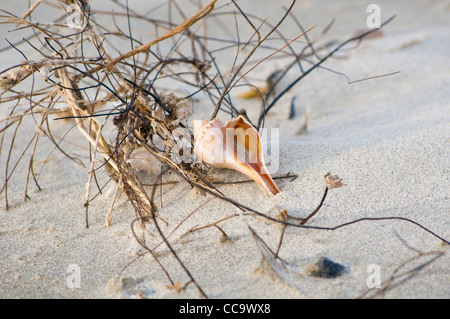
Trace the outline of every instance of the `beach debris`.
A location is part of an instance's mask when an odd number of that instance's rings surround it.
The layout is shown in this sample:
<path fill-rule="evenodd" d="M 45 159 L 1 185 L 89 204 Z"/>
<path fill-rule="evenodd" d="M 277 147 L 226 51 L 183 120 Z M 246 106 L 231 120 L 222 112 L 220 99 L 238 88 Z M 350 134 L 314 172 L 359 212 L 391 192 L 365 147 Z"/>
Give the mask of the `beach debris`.
<path fill-rule="evenodd" d="M 268 86 L 264 84 L 265 85 L 252 86 L 250 89 L 238 94 L 238 98 L 245 99 L 261 98 L 262 97 L 267 94 L 268 90 L 269 90 Z"/>
<path fill-rule="evenodd" d="M 13 69 L 9 71 L 3 75 L 0 76 L 0 89 L 3 90 L 8 90 L 20 82 L 31 74 L 33 73 L 33 67 L 29 65 L 22 65 L 21 67 L 14 69 Z"/>
<path fill-rule="evenodd" d="M 133 150 L 127 162 L 131 165 L 131 167 L 137 171 L 144 171 L 151 175 L 158 175 L 161 171 L 161 162 L 157 159 L 151 154 L 143 147 L 139 147 Z"/>
<path fill-rule="evenodd" d="M 304 117 L 302 125 L 299 128 L 295 133 L 295 135 L 299 135 L 303 134 L 307 132 L 309 116 L 310 112 L 309 108 L 307 108 Z M 291 99 L 290 110 L 290 111 L 288 119 L 291 120 L 295 118 L 295 107 L 296 103 L 295 102 L 297 99 L 297 95 L 296 95 Z"/>
<path fill-rule="evenodd" d="M 415 35 L 414 37 L 411 37 L 400 42 L 390 49 L 390 51 L 398 51 L 403 50 L 410 47 L 417 45 L 423 42 L 425 38 L 424 36 L 418 35 L 420 36 Z"/>
<path fill-rule="evenodd" d="M 181 122 L 190 116 L 193 112 L 192 106 L 187 103 L 184 99 L 176 96 L 172 93 L 166 94 L 160 93 L 160 99 L 163 104 L 168 107 L 171 112 L 169 120 L 171 123 L 172 127 L 176 127 Z"/>
<path fill-rule="evenodd" d="M 263 266 L 265 261 L 265 266 L 269 266 L 271 270 L 272 270 L 281 278 L 279 279 L 284 279 L 288 276 L 290 271 L 287 263 L 280 258 L 273 252 L 256 232 L 249 226 L 248 227 L 250 232 L 252 236 L 255 241 L 256 245 L 262 256 L 262 264 Z"/>
<path fill-rule="evenodd" d="M 274 71 L 268 76 L 266 80 L 267 88 L 267 97 L 271 96 L 273 97 L 275 96 L 284 89 L 287 84 L 283 79 L 285 76 L 287 72 L 287 70 L 279 69 L 277 69 Z"/>
<path fill-rule="evenodd" d="M 274 86 L 278 83 L 281 78 L 283 74 L 283 70 L 276 70 L 270 74 L 264 82 L 263 84 L 259 85 L 253 86 L 248 90 L 243 92 L 238 95 L 239 98 L 244 99 L 260 98 L 265 96 L 270 93 L 274 93 Z"/>
<path fill-rule="evenodd" d="M 28 181 L 34 179 L 36 186 L 40 189 L 34 170 L 34 154 L 39 152 L 37 136 L 46 135 L 64 155 L 73 160 L 55 141 L 48 115 L 63 114 L 65 118 L 74 120 L 79 131 L 89 143 L 90 164 L 85 206 L 86 228 L 89 203 L 98 196 L 90 194 L 91 182 L 99 168 L 103 168 L 111 179 L 114 192 L 105 221 L 106 228 L 111 225 L 113 208 L 121 194 L 125 195 L 138 216 L 132 223 L 132 231 L 135 239 L 146 251 L 138 256 L 151 255 L 165 273 L 171 285 L 163 285 L 148 277 L 115 277 L 108 284 L 109 291 L 123 294 L 124 298 L 155 298 L 156 294 L 181 290 L 191 283 L 195 285 L 202 297 L 207 297 L 171 244 L 170 234 L 158 225 L 160 221 L 177 229 L 187 218 L 175 225 L 170 224 L 180 218 L 179 214 L 164 215 L 164 211 L 159 212 L 156 205 L 156 187 L 180 181 L 161 182 L 165 172 L 174 173 L 188 183 L 195 192 L 212 194 L 216 198 L 231 204 L 243 211 L 252 212 L 281 225 L 282 231 L 275 253 L 251 228 L 252 235 L 263 256 L 262 261 L 287 283 L 300 283 L 296 276 L 303 276 L 303 268 L 298 269 L 280 259 L 279 254 L 285 230 L 288 226 L 312 229 L 332 230 L 366 220 L 398 220 L 414 222 L 400 217 L 364 218 L 334 227 L 302 226 L 322 206 L 327 190 L 342 186 L 338 177 L 329 176 L 324 196 L 318 208 L 298 225 L 291 222 L 287 210 L 282 208 L 276 219 L 244 205 L 224 195 L 213 186 L 214 178 L 207 175 L 206 165 L 184 161 L 185 145 L 191 146 L 193 137 L 183 123 L 192 113 L 193 109 L 187 100 L 200 93 L 207 94 L 215 106 L 211 120 L 220 112 L 240 114 L 228 97 L 231 89 L 246 75 L 267 59 L 291 44 L 303 34 L 260 61 L 238 79 L 253 54 L 271 35 L 291 12 L 295 0 L 275 26 L 265 35 L 251 23 L 236 1 L 232 1 L 246 19 L 258 39 L 254 42 L 254 35 L 245 46 L 254 46 L 226 82 L 214 52 L 222 51 L 228 47 L 228 41 L 213 52 L 207 46 L 209 35 L 196 36 L 196 30 L 207 28 L 207 20 L 203 20 L 214 8 L 217 0 L 212 0 L 191 17 L 178 24 L 157 19 L 153 23 L 156 30 L 165 29 L 169 25 L 174 27 L 155 39 L 136 47 L 121 47 L 119 52 L 108 46 L 107 36 L 128 39 L 133 43 L 139 43 L 132 33 L 97 24 L 87 1 L 62 0 L 64 4 L 76 6 L 72 8 L 61 6 L 71 19 L 73 10 L 82 15 L 85 26 L 69 24 L 65 27 L 60 21 L 44 22 L 31 21 L 31 12 L 44 1 L 37 0 L 20 19 L 5 11 L 6 22 L 15 25 L 15 31 L 33 29 L 34 36 L 17 36 L 43 56 L 42 60 L 28 60 L 0 72 L 0 90 L 8 90 L 23 81 L 28 91 L 2 93 L 2 103 L 9 102 L 28 108 L 13 107 L 9 116 L 0 120 L 6 123 L 0 130 L 2 134 L 13 129 L 11 143 L 0 143 L 0 152 L 10 144 L 7 160 L 1 163 L 6 176 L 0 194 L 4 194 L 6 209 L 8 209 L 8 182 L 29 146 L 33 148 L 29 160 L 24 199 L 28 199 Z M 290 89 L 350 42 L 359 41 L 375 30 L 363 34 L 329 48 L 324 56 L 319 56 L 315 43 L 306 38 L 308 45 L 299 54 L 292 52 L 285 56 L 295 60 L 286 68 L 275 72 L 264 82 L 255 96 L 262 96 L 264 104 L 256 126 L 259 130 L 267 114 Z M 280 192 L 273 180 L 283 178 L 297 178 L 290 174 L 272 178 L 266 174 L 259 135 L 246 115 L 220 125 L 222 153 L 231 154 L 234 160 L 255 156 L 257 162 L 231 163 L 231 168 L 244 171 L 272 194 Z M 190 279 L 184 286 L 173 279 L 158 259 L 163 254 L 146 245 L 146 234 L 153 239 L 158 235 Z M 11 156 L 15 150 L 23 151 L 14 142 L 25 116 L 32 116 L 36 125 L 27 147 L 20 156 Z M 195 92 L 183 97 L 169 92 L 163 93 L 168 88 L 158 85 L 163 78 L 193 86 Z M 214 227 L 222 233 L 221 242 L 232 240 L 218 224 L 242 214 L 228 216 L 204 226 L 194 226 L 189 232 Z M 298 64 L 301 71 L 280 91 L 279 77 Z M 158 44 L 179 34 L 180 39 L 173 43 L 170 55 L 162 55 Z M 204 128 L 217 120 L 208 123 L 200 122 L 198 126 L 202 128 L 198 150 L 201 154 L 206 140 Z M 130 26 L 138 15 L 130 14 L 128 4 L 123 7 Z M 222 143 L 229 134 L 238 141 L 235 148 Z M 111 140 L 109 126 L 111 121 L 116 125 L 117 137 Z M 138 222 L 143 231 L 142 238 L 136 236 L 133 224 Z M 236 58 L 244 52 L 241 39 L 232 41 L 239 48 Z M 152 184 L 143 184 L 142 174 L 156 178 Z M 46 85 L 41 89 L 34 75 L 40 73 Z M 186 53 L 183 49 L 186 38 L 190 41 L 192 51 Z M 310 58 L 312 65 L 308 68 L 302 68 L 300 62 Z M 19 158 L 14 165 L 10 165 L 9 156 Z M 97 168 L 94 164 L 100 161 L 97 154 L 105 161 Z M 14 49 L 26 56 L 13 43 L 8 50 Z M 425 230 L 449 244 L 446 240 L 421 226 Z M 198 22 L 202 24 L 201 28 L 189 28 Z M 39 123 L 35 114 L 43 114 Z M 147 225 L 156 227 L 156 235 Z M 213 19 L 219 19 L 222 13 L 218 12 Z M 248 156 L 239 156 L 239 149 Z M 268 96 L 274 97 L 266 106 Z M 190 254 L 189 258 L 197 258 L 197 254 Z M 6 142 L 10 135 L 2 135 Z M 171 91 L 177 87 L 169 85 Z M 92 56 L 85 53 L 99 53 Z M 281 92 L 275 93 L 275 87 Z M 22 103 L 23 99 L 31 103 Z"/>
<path fill-rule="evenodd" d="M 266 168 L 263 157 L 262 145 L 260 137 L 256 129 L 242 116 L 238 116 L 237 118 L 227 121 L 225 125 L 220 119 L 208 120 L 203 121 L 197 120 L 194 121 L 194 154 L 205 163 L 213 167 L 233 169 L 238 171 L 248 176 L 269 192 L 274 195 L 280 192 Z"/>
<path fill-rule="evenodd" d="M 339 263 L 334 261 L 327 257 L 321 257 L 316 263 L 307 268 L 307 272 L 310 276 L 322 278 L 326 278 L 330 279 L 339 277 L 348 272 L 348 267 L 345 266 Z"/>
<path fill-rule="evenodd" d="M 304 225 L 310 219 L 319 211 L 323 204 L 327 196 L 329 190 L 335 188 L 339 188 L 343 186 L 344 186 L 341 179 L 336 175 L 332 175 L 328 172 L 324 177 L 326 186 L 320 203 L 315 210 L 311 213 L 305 218 L 301 219 L 300 225 Z M 291 217 L 290 215 L 290 218 L 298 219 L 297 218 Z"/>
<path fill-rule="evenodd" d="M 325 182 L 327 189 L 339 188 L 345 185 L 342 183 L 342 179 L 340 178 L 336 175 L 332 175 L 329 173 L 328 173 L 323 177 L 325 178 Z"/>
<path fill-rule="evenodd" d="M 275 251 L 275 256 L 278 257 L 281 246 L 282 245 L 285 232 L 286 228 L 286 224 L 285 223 L 288 222 L 289 215 L 287 210 L 277 205 L 276 205 L 275 209 L 277 212 L 277 219 L 278 219 L 282 222 L 284 222 L 281 225 L 281 233 L 276 252 Z"/>

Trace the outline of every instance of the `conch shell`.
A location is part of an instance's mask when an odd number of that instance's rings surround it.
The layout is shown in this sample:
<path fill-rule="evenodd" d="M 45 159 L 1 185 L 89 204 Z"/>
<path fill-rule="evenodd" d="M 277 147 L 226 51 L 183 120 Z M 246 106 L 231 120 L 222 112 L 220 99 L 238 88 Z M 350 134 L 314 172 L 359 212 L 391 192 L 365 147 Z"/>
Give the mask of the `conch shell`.
<path fill-rule="evenodd" d="M 240 116 L 236 118 L 228 121 L 225 124 L 217 118 L 211 121 L 201 121 L 197 120 L 193 121 L 194 125 L 194 154 L 205 163 L 213 167 L 233 169 L 238 171 L 248 176 L 272 194 L 276 194 L 280 192 L 267 170 L 263 157 L 261 138 L 256 130 L 244 117 Z"/>

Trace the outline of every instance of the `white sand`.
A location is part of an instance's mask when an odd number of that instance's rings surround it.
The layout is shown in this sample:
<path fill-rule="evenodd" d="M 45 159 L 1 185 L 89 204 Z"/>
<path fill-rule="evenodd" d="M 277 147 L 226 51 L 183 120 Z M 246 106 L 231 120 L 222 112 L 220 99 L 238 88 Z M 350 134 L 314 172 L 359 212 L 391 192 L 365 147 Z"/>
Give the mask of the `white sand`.
<path fill-rule="evenodd" d="M 349 85 L 344 77 L 324 70 L 313 72 L 282 100 L 267 117 L 267 126 L 281 128 L 279 175 L 291 172 L 299 175 L 295 182 L 276 180 L 282 192 L 271 199 L 254 184 L 221 185 L 220 190 L 238 202 L 275 217 L 275 205 L 283 206 L 291 216 L 306 217 L 320 202 L 324 186 L 323 176 L 329 171 L 343 179 L 346 187 L 331 190 L 321 210 L 308 225 L 331 227 L 364 217 L 398 216 L 414 220 L 448 240 L 450 236 L 449 168 L 450 164 L 450 56 L 449 1 L 379 1 L 383 21 L 396 13 L 397 18 L 383 29 L 383 36 L 363 42 L 359 48 L 337 54 L 343 59 L 329 59 L 324 66 L 346 74 L 352 80 L 399 71 L 399 74 Z M 123 298 L 145 296 L 152 298 L 198 298 L 198 291 L 192 283 L 179 293 L 166 288 L 170 282 L 152 257 L 147 254 L 132 262 L 143 250 L 133 237 L 130 226 L 135 216 L 134 208 L 122 198 L 114 210 L 111 228 L 105 228 L 104 221 L 111 199 L 111 195 L 102 195 L 92 202 L 89 209 L 89 229 L 84 228 L 84 198 L 88 167 L 82 167 L 68 160 L 42 138 L 35 165 L 42 191 L 37 191 L 32 183 L 29 192 L 31 200 L 23 201 L 28 156 L 19 166 L 9 185 L 10 209 L 6 212 L 3 193 L 0 209 L 0 298 Z M 401 274 L 412 270 L 437 255 L 426 255 L 399 268 L 418 253 L 439 252 L 444 254 L 384 294 L 386 298 L 450 298 L 449 248 L 438 239 L 413 224 L 403 221 L 365 221 L 333 231 L 287 228 L 279 256 L 291 266 L 289 274 L 281 273 L 282 279 L 272 276 L 267 267 L 260 268 L 261 255 L 243 219 L 233 218 L 219 224 L 232 241 L 221 243 L 221 232 L 214 228 L 198 231 L 180 239 L 180 235 L 195 225 L 201 226 L 238 212 L 232 205 L 215 199 L 195 212 L 170 238 L 177 253 L 209 298 L 355 298 L 368 291 L 369 265 L 379 265 L 381 282 L 387 281 L 396 271 Z M 303 1 L 295 6 L 296 15 L 306 28 L 317 24 L 316 36 L 333 17 L 336 21 L 326 38 L 344 40 L 365 26 L 367 1 Z M 172 225 L 163 228 L 167 234 L 191 212 L 212 197 L 197 195 L 184 184 L 166 187 L 156 203 L 164 205 L 158 210 Z M 312 277 L 307 272 L 320 257 L 327 257 L 347 266 L 348 272 L 334 279 Z M 260 218 L 245 219 L 272 249 L 276 248 L 280 234 L 280 226 Z M 163 244 L 156 252 L 173 280 L 184 285 L 189 279 Z M 14 144 L 16 158 L 27 144 L 34 131 L 32 119 Z M 2 69 L 21 61 L 22 57 L 9 51 L 0 55 Z M 66 282 L 71 278 L 70 265 L 78 265 L 80 272 L 80 288 L 71 288 Z M 295 135 L 307 107 L 311 110 L 307 134 Z M 247 2 L 258 16 L 266 16 L 265 1 Z M 296 118 L 288 121 L 290 97 L 298 94 Z M 236 99 L 251 115 L 259 113 L 259 104 Z M 88 163 L 87 152 L 69 145 L 63 147 Z M 269 62 L 256 70 L 254 76 L 270 73 L 276 63 Z M 217 175 L 226 180 L 237 180 L 243 177 L 228 171 L 220 171 Z M 67 131 L 68 123 L 58 123 L 54 130 L 60 137 Z M 79 135 L 74 128 L 66 139 L 80 143 Z M 21 16 L 24 8 L 4 8 Z M 160 239 L 147 237 L 149 247 L 156 245 Z M 2 38 L 14 39 L 2 26 Z M 4 152 L 0 157 L 2 173 L 6 161 Z M 276 20 L 281 11 L 274 8 L 272 22 Z M 101 185 L 108 179 L 100 172 Z M 8 112 L 0 105 L 2 117 Z M 291 34 L 299 34 L 292 25 Z"/>

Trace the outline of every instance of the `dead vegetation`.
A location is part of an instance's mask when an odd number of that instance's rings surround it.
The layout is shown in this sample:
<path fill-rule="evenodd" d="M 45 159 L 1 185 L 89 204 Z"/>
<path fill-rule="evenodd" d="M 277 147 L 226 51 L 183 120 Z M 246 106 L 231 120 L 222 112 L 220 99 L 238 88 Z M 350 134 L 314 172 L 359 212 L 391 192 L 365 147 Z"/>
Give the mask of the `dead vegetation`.
<path fill-rule="evenodd" d="M 85 199 L 86 227 L 89 226 L 89 203 L 96 195 L 92 184 L 99 170 L 104 170 L 117 187 L 110 208 L 110 213 L 120 193 L 124 194 L 135 210 L 137 219 L 132 223 L 132 229 L 152 224 L 157 232 L 156 236 L 165 244 L 196 286 L 203 297 L 207 296 L 171 246 L 171 242 L 161 228 L 160 223 L 170 223 L 159 215 L 154 196 L 158 186 L 163 187 L 162 176 L 169 171 L 180 178 L 173 183 L 185 182 L 187 186 L 236 206 L 244 214 L 257 215 L 283 225 L 277 252 L 272 252 L 250 227 L 251 232 L 266 259 L 282 264 L 278 255 L 286 226 L 332 230 L 346 225 L 341 225 L 334 228 L 307 226 L 306 222 L 319 211 L 329 189 L 342 186 L 340 179 L 327 174 L 325 192 L 319 206 L 310 216 L 299 221 L 285 213 L 278 219 L 269 217 L 222 194 L 216 185 L 230 181 L 216 181 L 208 175 L 208 167 L 192 157 L 193 133 L 188 120 L 194 111 L 192 99 L 199 94 L 209 99 L 211 120 L 221 113 L 232 118 L 242 113 L 231 100 L 230 91 L 238 85 L 244 85 L 247 75 L 267 59 L 251 60 L 255 53 L 262 48 L 271 52 L 267 58 L 283 51 L 284 58 L 290 61 L 265 90 L 255 89 L 260 97 L 261 111 L 257 119 L 249 119 L 257 129 L 264 127 L 264 119 L 286 92 L 349 43 L 357 43 L 376 30 L 371 30 L 349 39 L 334 47 L 316 47 L 316 40 L 311 38 L 298 20 L 299 36 L 294 39 L 286 39 L 278 29 L 290 16 L 295 0 L 275 25 L 271 25 L 263 18 L 244 12 L 236 1 L 226 2 L 217 11 L 217 0 L 199 6 L 198 11 L 188 17 L 176 1 L 169 1 L 167 5 L 184 19 L 180 22 L 150 18 L 134 11 L 131 4 L 113 1 L 121 10 L 113 11 L 92 11 L 88 2 L 83 0 L 71 0 L 48 1 L 36 0 L 21 17 L 2 10 L 0 22 L 11 25 L 17 41 L 2 49 L 24 57 L 22 63 L 0 72 L 1 105 L 11 105 L 9 115 L 1 119 L 1 137 L 0 151 L 3 158 L 4 183 L 1 190 L 4 197 L 4 206 L 8 209 L 8 182 L 20 161 L 29 161 L 24 198 L 28 199 L 29 182 L 34 182 L 37 188 L 41 188 L 34 172 L 34 155 L 39 146 L 39 138 L 43 136 L 53 142 L 56 149 L 76 161 L 64 151 L 64 144 L 51 132 L 54 121 L 68 121 L 68 126 L 75 126 L 89 143 L 89 175 Z M 237 26 L 237 21 L 244 22 L 253 35 L 247 39 L 239 39 L 239 29 L 234 39 L 218 39 L 207 33 L 207 24 L 220 17 Z M 16 136 L 20 131 L 24 118 L 31 116 L 35 119 L 36 131 L 15 163 L 10 163 Z M 157 36 L 148 42 L 143 42 L 134 36 L 133 20 L 146 21 Z M 39 6 L 48 6 L 60 11 L 60 16 L 49 22 L 35 21 L 32 14 Z M 231 48 L 235 53 L 234 64 L 227 71 L 220 68 L 214 55 Z M 275 94 L 274 89 L 281 78 L 295 65 L 301 70 L 297 78 L 287 87 Z M 220 231 L 226 240 L 227 235 L 218 225 L 240 215 L 228 215 L 209 225 L 193 227 L 188 233 L 211 227 Z M 150 186 L 143 183 L 136 172 L 136 168 L 148 169 L 156 178 Z M 104 126 L 112 121 L 116 129 L 116 135 L 112 142 L 105 137 Z M 135 233 L 136 240 L 158 261 L 154 249 Z M 179 90 L 168 91 L 167 81 L 190 89 L 188 95 Z M 25 46 L 42 57 L 38 60 L 31 60 L 19 47 Z M 124 17 L 129 24 L 125 30 L 115 23 L 115 18 Z M 275 37 L 285 44 L 281 47 L 270 47 L 268 40 Z M 28 82 L 28 91 L 15 91 L 16 85 Z M 98 16 L 107 17 L 111 22 L 107 25 L 98 24 Z M 129 44 L 126 50 L 117 48 L 114 40 Z M 171 287 L 180 287 L 178 283 L 166 272 Z M 273 178 L 295 179 L 295 173 Z M 11 140 L 4 139 L 8 130 L 13 132 Z M 105 225 L 110 226 L 112 216 L 109 212 Z M 321 38 L 332 25 L 331 24 L 319 33 Z M 302 48 L 294 41 L 302 37 Z"/>

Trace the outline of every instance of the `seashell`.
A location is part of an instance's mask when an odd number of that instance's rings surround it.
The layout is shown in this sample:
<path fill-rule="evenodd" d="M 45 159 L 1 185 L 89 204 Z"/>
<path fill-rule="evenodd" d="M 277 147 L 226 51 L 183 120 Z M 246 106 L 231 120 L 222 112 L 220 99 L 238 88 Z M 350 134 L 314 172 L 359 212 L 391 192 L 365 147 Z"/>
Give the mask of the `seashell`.
<path fill-rule="evenodd" d="M 243 92 L 238 95 L 238 98 L 245 99 L 261 98 L 261 96 L 263 96 L 267 94 L 269 88 L 267 88 L 269 87 L 265 85 L 263 86 L 257 86 L 257 88 L 253 87 L 248 90 Z"/>
<path fill-rule="evenodd" d="M 263 156 L 261 139 L 256 129 L 241 115 L 236 118 L 228 121 L 225 124 L 217 118 L 211 121 L 201 121 L 197 120 L 193 121 L 194 127 L 194 154 L 205 163 L 213 167 L 220 168 L 234 169 L 248 176 L 272 194 L 276 194 L 280 192 L 267 170 L 264 161 Z"/>

